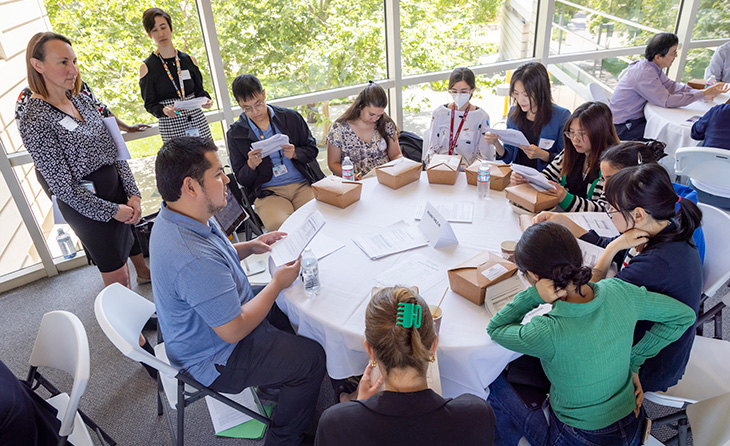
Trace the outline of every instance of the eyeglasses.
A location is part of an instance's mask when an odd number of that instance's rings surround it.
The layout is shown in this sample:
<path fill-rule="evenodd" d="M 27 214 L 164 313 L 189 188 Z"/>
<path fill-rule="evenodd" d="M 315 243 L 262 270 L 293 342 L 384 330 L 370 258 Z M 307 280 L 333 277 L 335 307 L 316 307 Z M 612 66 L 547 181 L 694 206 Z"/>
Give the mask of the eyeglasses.
<path fill-rule="evenodd" d="M 612 214 L 618 213 L 621 212 L 615 209 L 609 204 L 608 204 L 605 211 L 608 217 L 611 218 L 612 218 Z"/>
<path fill-rule="evenodd" d="M 249 114 L 253 112 L 254 110 L 259 111 L 266 107 L 266 103 L 262 100 L 253 105 L 253 107 L 243 107 L 242 109 L 245 114 Z"/>
<path fill-rule="evenodd" d="M 586 138 L 586 133 L 584 132 L 574 132 L 576 133 L 570 132 L 563 132 L 564 136 L 572 141 L 578 141 L 578 140 L 582 141 Z"/>
<path fill-rule="evenodd" d="M 458 90 L 454 89 L 450 89 L 447 91 L 451 94 L 469 94 L 474 90 L 468 89 L 464 89 Z"/>

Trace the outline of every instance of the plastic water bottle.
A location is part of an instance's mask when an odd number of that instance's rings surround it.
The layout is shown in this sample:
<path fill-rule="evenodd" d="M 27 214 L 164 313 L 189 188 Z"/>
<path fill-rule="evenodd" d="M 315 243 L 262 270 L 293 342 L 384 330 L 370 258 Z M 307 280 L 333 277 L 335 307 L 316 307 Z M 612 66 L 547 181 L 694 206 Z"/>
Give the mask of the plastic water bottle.
<path fill-rule="evenodd" d="M 489 197 L 490 191 L 490 166 L 486 161 L 482 161 L 478 170 L 477 179 L 477 191 L 479 199 L 485 199 Z"/>
<path fill-rule="evenodd" d="M 70 259 L 76 256 L 77 252 L 70 235 L 63 230 L 63 228 L 58 228 L 58 234 L 56 238 L 58 244 L 62 252 L 63 257 L 66 259 Z"/>
<path fill-rule="evenodd" d="M 342 163 L 342 179 L 349 181 L 355 181 L 354 166 L 349 157 L 350 156 L 346 156 Z"/>
<path fill-rule="evenodd" d="M 304 285 L 304 289 L 306 297 L 313 297 L 318 295 L 320 290 L 320 284 L 318 266 L 318 262 L 316 257 L 310 248 L 306 248 L 302 256 L 301 269 L 302 281 Z"/>

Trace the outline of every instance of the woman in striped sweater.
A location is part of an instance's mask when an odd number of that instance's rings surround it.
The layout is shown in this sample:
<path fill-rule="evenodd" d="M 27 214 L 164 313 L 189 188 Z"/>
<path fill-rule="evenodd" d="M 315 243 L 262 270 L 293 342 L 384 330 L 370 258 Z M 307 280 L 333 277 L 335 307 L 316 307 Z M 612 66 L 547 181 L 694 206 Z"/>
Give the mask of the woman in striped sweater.
<path fill-rule="evenodd" d="M 620 142 L 612 122 L 612 114 L 607 105 L 599 102 L 587 102 L 577 108 L 566 122 L 564 129 L 564 150 L 541 172 L 555 187 L 560 200 L 559 207 L 567 212 L 599 212 L 605 210 L 604 181 L 599 166 L 602 153 L 608 148 Z M 512 184 L 524 183 L 524 178 L 518 174 L 512 173 Z"/>

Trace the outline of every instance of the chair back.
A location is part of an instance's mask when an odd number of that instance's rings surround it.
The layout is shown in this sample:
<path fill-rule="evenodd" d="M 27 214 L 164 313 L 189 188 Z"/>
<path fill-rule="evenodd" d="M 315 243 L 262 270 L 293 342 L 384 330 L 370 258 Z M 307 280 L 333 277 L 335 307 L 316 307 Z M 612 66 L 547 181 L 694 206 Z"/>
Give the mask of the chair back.
<path fill-rule="evenodd" d="M 178 372 L 174 367 L 142 349 L 139 345 L 139 336 L 146 322 L 155 311 L 155 304 L 117 282 L 108 286 L 100 292 L 96 299 L 94 307 L 97 320 L 103 331 L 110 341 L 122 354 L 135 361 L 144 363 L 169 376 L 176 376 Z"/>
<path fill-rule="evenodd" d="M 702 445 L 722 445 L 726 446 L 730 444 L 730 423 L 728 423 L 728 414 L 730 414 L 730 392 L 719 396 L 687 406 L 686 412 L 692 429 L 693 444 Z"/>
<path fill-rule="evenodd" d="M 590 101 L 601 102 L 607 105 L 609 104 L 609 99 L 605 91 L 598 83 L 592 82 L 587 85 L 587 91 Z"/>
<path fill-rule="evenodd" d="M 90 361 L 87 335 L 83 325 L 77 316 L 67 311 L 52 311 L 43 316 L 29 361 L 32 367 L 49 367 L 65 371 L 73 377 L 73 383 L 65 413 L 58 413 L 62 424 L 58 434 L 63 437 L 70 435 L 74 427 L 74 418 L 77 412 L 79 401 L 85 390 L 90 376 Z"/>
<path fill-rule="evenodd" d="M 661 395 L 666 395 L 692 403 L 730 392 L 730 345 L 728 341 L 709 338 L 699 336 L 695 336 L 690 356 L 685 373 L 680 381 Z"/>
<path fill-rule="evenodd" d="M 724 196 L 730 191 L 730 151 L 724 149 L 705 147 L 683 147 L 678 149 L 675 154 L 676 162 L 676 174 L 686 176 L 692 179 L 699 188 L 710 194 Z M 713 190 L 713 186 L 720 190 Z M 698 180 L 702 185 L 696 184 Z"/>
<path fill-rule="evenodd" d="M 705 242 L 705 255 L 703 267 L 703 292 L 709 296 L 713 296 L 723 284 L 730 280 L 730 227 L 730 215 L 719 209 L 699 202 L 698 206 L 703 213 L 702 226 Z"/>

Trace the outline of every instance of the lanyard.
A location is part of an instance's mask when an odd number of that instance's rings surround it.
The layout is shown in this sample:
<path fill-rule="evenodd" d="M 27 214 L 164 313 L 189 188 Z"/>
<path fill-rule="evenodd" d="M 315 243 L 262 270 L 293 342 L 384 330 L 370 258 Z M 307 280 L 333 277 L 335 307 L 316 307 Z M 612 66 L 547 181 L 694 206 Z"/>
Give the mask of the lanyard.
<path fill-rule="evenodd" d="M 468 115 L 469 111 L 469 106 L 465 111 L 457 131 L 454 136 L 454 121 L 456 105 L 453 109 L 451 111 L 451 122 L 449 140 L 449 155 L 453 155 L 457 142 L 459 136 L 465 121 Z"/>
<path fill-rule="evenodd" d="M 185 99 L 185 89 L 184 82 L 181 78 L 181 70 L 180 61 L 176 50 L 175 58 L 176 66 L 177 67 L 178 81 L 180 85 L 180 89 L 176 84 L 170 71 L 165 61 L 162 57 L 158 51 L 156 53 L 160 59 L 165 70 L 176 91 L 179 98 L 183 100 Z"/>

